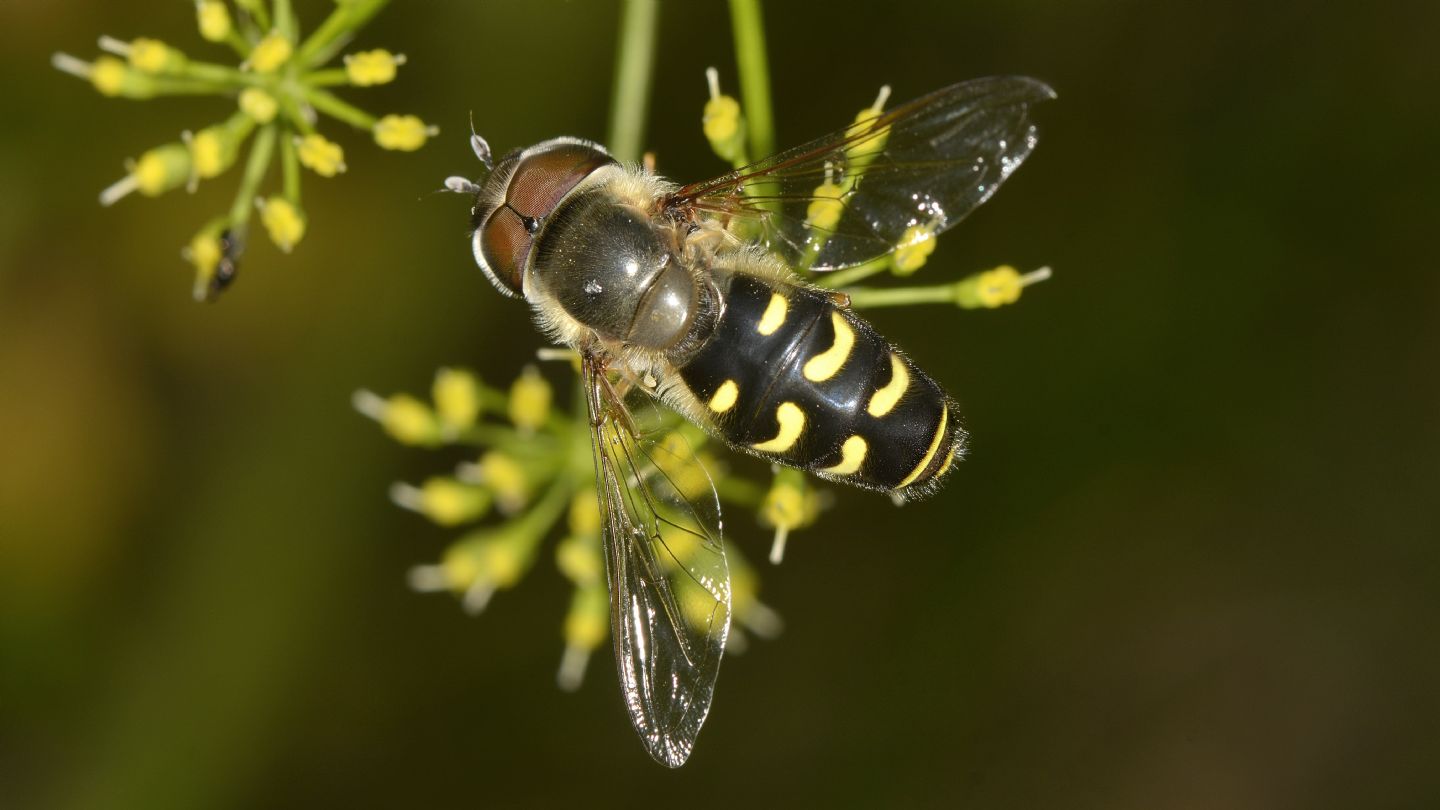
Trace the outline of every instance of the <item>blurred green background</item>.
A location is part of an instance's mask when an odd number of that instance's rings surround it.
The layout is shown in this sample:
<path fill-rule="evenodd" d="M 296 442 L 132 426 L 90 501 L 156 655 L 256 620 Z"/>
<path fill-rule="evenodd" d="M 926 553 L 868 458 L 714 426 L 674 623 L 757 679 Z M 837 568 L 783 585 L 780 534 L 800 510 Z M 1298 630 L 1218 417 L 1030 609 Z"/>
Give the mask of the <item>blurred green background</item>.
<path fill-rule="evenodd" d="M 763 597 L 787 618 L 786 635 L 726 661 L 711 718 L 690 764 L 674 773 L 651 763 L 633 737 L 603 653 L 577 695 L 553 687 L 568 586 L 544 557 L 526 582 L 471 620 L 449 599 L 408 592 L 403 575 L 454 537 L 387 502 L 387 485 L 444 469 L 437 455 L 398 447 L 348 406 L 353 388 L 424 391 L 437 365 L 467 364 L 495 383 L 509 381 L 540 343 L 523 306 L 496 296 L 469 259 L 463 202 L 431 192 L 448 173 L 474 173 L 466 116 L 501 150 L 560 134 L 604 137 L 618 17 L 614 3 L 396 2 L 356 42 L 410 55 L 395 85 L 345 95 L 375 112 L 415 112 L 444 131 L 418 154 L 381 153 L 362 134 L 327 128 L 348 150 L 349 174 L 304 182 L 311 231 L 291 257 L 254 235 L 237 285 L 217 306 L 194 305 L 179 246 L 233 195 L 235 178 L 102 211 L 94 195 L 122 173 L 122 159 L 230 112 L 221 99 L 111 100 L 48 67 L 54 49 L 90 57 L 96 35 L 160 37 L 202 57 L 233 61 L 194 35 L 191 4 L 55 0 L 0 4 L 0 805 L 11 807 L 207 807 L 826 804 L 911 806 L 1169 808 L 1416 807 L 1440 805 L 1440 506 L 1440 283 L 1433 254 L 1440 182 L 1436 4 L 1025 2 L 772 4 L 766 8 L 779 142 L 794 143 L 845 122 L 887 81 L 900 101 L 966 77 L 1019 72 L 1052 82 L 1061 98 L 1040 110 L 1041 147 L 996 199 L 943 239 L 921 278 L 945 281 L 997 264 L 1054 265 L 1057 275 L 1008 309 L 874 311 L 873 322 L 957 394 L 973 437 L 971 455 L 938 498 L 896 511 L 878 496 L 847 492 L 819 527 L 796 536 L 782 568 L 765 567 Z M 664 5 L 649 143 L 667 174 L 690 180 L 721 172 L 699 131 L 707 64 L 735 82 L 728 16 L 722 3 Z M 769 536 L 743 515 L 730 538 L 760 560 Z M 331 4 L 297 3 L 308 26 Z"/>

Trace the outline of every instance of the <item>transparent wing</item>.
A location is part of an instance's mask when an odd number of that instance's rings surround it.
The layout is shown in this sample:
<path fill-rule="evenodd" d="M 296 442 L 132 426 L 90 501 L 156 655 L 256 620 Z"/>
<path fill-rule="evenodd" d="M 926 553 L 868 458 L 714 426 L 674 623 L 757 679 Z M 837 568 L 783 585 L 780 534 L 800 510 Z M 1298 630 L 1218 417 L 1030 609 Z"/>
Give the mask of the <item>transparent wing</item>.
<path fill-rule="evenodd" d="M 685 440 L 674 433 L 652 433 L 638 427 L 605 376 L 602 363 L 587 354 L 584 371 L 592 430 L 596 477 L 604 526 L 602 531 L 611 601 L 613 640 L 622 693 L 634 727 L 652 757 L 671 768 L 685 763 L 709 710 L 731 619 L 730 579 L 720 532 L 719 502 L 712 483 Z"/>
<path fill-rule="evenodd" d="M 918 226 L 934 234 L 948 229 L 988 199 L 1036 146 L 1036 130 L 1029 120 L 1030 106 L 1056 96 L 1046 84 L 1026 77 L 992 77 L 955 84 L 874 117 L 712 180 L 683 187 L 661 202 L 673 217 L 718 216 L 730 227 L 759 240 L 794 267 L 827 271 L 856 265 L 926 237 L 911 229 Z"/>

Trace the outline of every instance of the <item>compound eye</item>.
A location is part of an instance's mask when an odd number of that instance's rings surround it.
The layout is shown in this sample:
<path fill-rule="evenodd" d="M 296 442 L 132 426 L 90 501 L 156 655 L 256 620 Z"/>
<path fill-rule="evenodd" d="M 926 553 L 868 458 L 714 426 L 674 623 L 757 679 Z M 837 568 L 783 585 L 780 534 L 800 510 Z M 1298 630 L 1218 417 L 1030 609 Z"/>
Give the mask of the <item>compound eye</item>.
<path fill-rule="evenodd" d="M 523 269 L 535 236 L 526 226 L 523 219 L 509 206 L 501 206 L 492 213 L 479 233 L 479 258 L 483 258 L 483 266 L 495 284 L 516 295 L 522 294 Z"/>

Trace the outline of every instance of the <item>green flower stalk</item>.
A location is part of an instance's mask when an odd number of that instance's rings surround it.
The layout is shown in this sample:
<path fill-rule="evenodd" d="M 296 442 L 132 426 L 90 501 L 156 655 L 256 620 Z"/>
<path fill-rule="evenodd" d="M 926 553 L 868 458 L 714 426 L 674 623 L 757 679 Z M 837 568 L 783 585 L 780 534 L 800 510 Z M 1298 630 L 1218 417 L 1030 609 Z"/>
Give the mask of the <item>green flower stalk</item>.
<path fill-rule="evenodd" d="M 318 131 L 323 115 L 368 133 L 385 150 L 414 151 L 439 132 L 413 115 L 375 116 L 333 94 L 333 87 L 372 87 L 392 82 L 407 58 L 379 48 L 345 55 L 342 68 L 325 67 L 388 0 L 337 0 L 330 15 L 309 35 L 301 31 L 289 0 L 195 0 L 196 25 L 203 40 L 228 47 L 240 60 L 235 66 L 193 58 L 174 45 L 143 37 L 126 42 L 106 36 L 98 40 L 102 54 L 89 62 L 61 52 L 51 58 L 55 68 L 88 81 L 103 96 L 144 100 L 163 96 L 208 95 L 233 98 L 237 111 L 221 122 L 183 133 L 180 141 L 153 148 L 126 164 L 126 175 L 100 192 L 100 204 L 110 206 L 135 193 L 154 197 L 184 186 L 193 192 L 200 182 L 225 175 L 248 152 L 234 203 L 227 212 L 204 223 L 181 252 L 195 271 L 194 294 L 197 299 L 212 300 L 233 278 L 252 213 L 257 212 L 265 233 L 282 251 L 290 252 L 302 241 L 310 224 L 301 203 L 302 169 L 329 179 L 348 169 L 344 149 Z M 273 192 L 261 192 L 278 151 L 281 164 L 281 187 Z"/>

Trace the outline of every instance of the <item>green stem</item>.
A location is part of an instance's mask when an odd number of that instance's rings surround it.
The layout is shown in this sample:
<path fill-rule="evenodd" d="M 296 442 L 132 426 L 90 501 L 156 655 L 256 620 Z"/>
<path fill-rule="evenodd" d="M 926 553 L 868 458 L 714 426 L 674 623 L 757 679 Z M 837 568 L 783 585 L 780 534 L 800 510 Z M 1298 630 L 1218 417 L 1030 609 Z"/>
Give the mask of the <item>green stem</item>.
<path fill-rule="evenodd" d="M 717 477 L 714 481 L 717 493 L 721 499 L 734 505 L 749 509 L 758 509 L 763 502 L 766 492 L 764 488 L 755 482 L 746 479 L 735 477 Z"/>
<path fill-rule="evenodd" d="M 815 283 L 820 286 L 831 289 L 842 288 L 887 270 L 891 265 L 891 259 L 888 254 L 851 268 L 821 275 L 815 277 Z"/>
<path fill-rule="evenodd" d="M 328 61 L 339 47 L 343 47 L 349 35 L 362 26 L 387 5 L 388 0 L 351 0 L 340 4 L 298 48 L 294 57 L 295 62 L 305 68 L 310 68 Z"/>
<path fill-rule="evenodd" d="M 222 85 L 226 88 L 240 88 L 265 85 L 268 81 L 266 77 L 253 73 L 246 72 L 224 65 L 192 61 L 185 64 L 177 74 L 181 77 L 192 80 L 210 82 Z"/>
<path fill-rule="evenodd" d="M 923 287 L 903 287 L 890 289 L 854 288 L 846 290 L 853 308 L 869 308 L 891 306 L 901 306 L 928 303 L 944 303 L 957 304 L 957 291 L 955 283 Z"/>
<path fill-rule="evenodd" d="M 546 535 L 549 529 L 559 520 L 568 504 L 573 487 L 571 479 L 563 475 L 558 477 L 541 498 L 528 512 L 513 522 L 511 527 L 526 538 L 527 557 L 531 556 L 530 552 Z"/>
<path fill-rule="evenodd" d="M 283 189 L 285 198 L 298 208 L 300 204 L 300 193 L 301 189 L 300 166 L 294 132 L 287 130 L 281 134 L 281 156 L 283 176 Z"/>
<path fill-rule="evenodd" d="M 248 220 L 258 188 L 265 175 L 270 163 L 277 134 L 277 125 L 272 123 L 263 128 L 255 137 L 237 195 L 232 205 L 229 218 L 232 227 L 242 227 Z"/>
<path fill-rule="evenodd" d="M 277 100 L 285 117 L 290 123 L 293 128 L 303 134 L 310 134 L 315 131 L 313 125 L 300 105 L 290 93 L 276 94 Z"/>
<path fill-rule="evenodd" d="M 729 0 L 744 116 L 748 126 L 749 154 L 759 160 L 775 152 L 775 142 L 763 19 L 760 0 Z"/>
<path fill-rule="evenodd" d="M 244 37 L 236 27 L 232 26 L 226 38 L 227 43 L 242 59 L 248 59 L 252 49 L 251 45 Z"/>
<path fill-rule="evenodd" d="M 274 0 L 274 16 L 276 31 L 293 43 L 298 34 L 298 24 L 290 0 Z"/>
<path fill-rule="evenodd" d="M 312 72 L 303 77 L 304 84 L 316 87 L 326 87 L 349 85 L 349 74 L 343 67 Z"/>
<path fill-rule="evenodd" d="M 271 27 L 270 16 L 263 0 L 236 0 L 236 5 L 247 13 L 246 17 L 263 32 L 268 32 Z"/>
<path fill-rule="evenodd" d="M 346 102 L 329 92 L 318 88 L 303 86 L 302 91 L 307 101 L 320 111 L 362 130 L 373 130 L 377 120 L 374 116 Z"/>
<path fill-rule="evenodd" d="M 608 145 L 613 154 L 621 161 L 633 163 L 639 160 L 644 137 L 653 68 L 658 12 L 658 0 L 626 0 L 622 14 L 613 88 Z"/>

